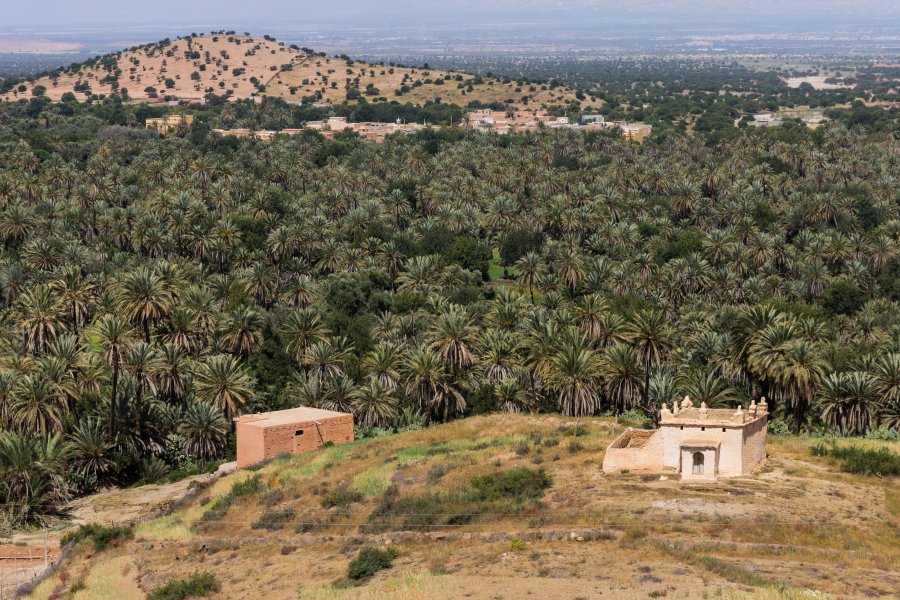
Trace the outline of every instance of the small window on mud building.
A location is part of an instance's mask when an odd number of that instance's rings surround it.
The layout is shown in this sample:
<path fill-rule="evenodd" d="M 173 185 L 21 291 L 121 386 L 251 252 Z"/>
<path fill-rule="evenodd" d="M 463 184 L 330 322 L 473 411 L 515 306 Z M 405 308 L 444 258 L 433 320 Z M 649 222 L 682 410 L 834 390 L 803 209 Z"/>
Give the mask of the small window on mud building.
<path fill-rule="evenodd" d="M 295 433 L 295 436 L 301 436 L 305 433 L 304 432 L 301 428 L 301 430 L 297 430 Z"/>

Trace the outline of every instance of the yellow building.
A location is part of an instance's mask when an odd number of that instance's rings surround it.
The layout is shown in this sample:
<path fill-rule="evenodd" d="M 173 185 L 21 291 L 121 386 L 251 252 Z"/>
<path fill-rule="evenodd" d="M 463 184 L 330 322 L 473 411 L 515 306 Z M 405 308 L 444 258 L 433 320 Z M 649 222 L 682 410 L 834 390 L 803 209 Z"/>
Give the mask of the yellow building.
<path fill-rule="evenodd" d="M 146 119 L 145 124 L 146 129 L 155 131 L 160 134 L 165 134 L 176 129 L 182 124 L 190 126 L 194 120 L 194 115 L 172 114 L 161 118 L 150 118 Z"/>

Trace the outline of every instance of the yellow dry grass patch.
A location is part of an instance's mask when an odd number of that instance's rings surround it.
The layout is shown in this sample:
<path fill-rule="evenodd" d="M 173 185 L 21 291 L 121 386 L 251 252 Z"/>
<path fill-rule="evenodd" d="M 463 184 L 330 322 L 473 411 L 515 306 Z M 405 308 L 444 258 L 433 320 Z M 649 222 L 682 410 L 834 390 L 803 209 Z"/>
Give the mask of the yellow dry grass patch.
<path fill-rule="evenodd" d="M 440 577 L 436 577 L 424 570 L 374 581 L 362 587 L 336 587 L 329 585 L 305 589 L 301 588 L 297 595 L 300 600 L 426 600 L 440 597 L 443 589 Z"/>
<path fill-rule="evenodd" d="M 197 521 L 211 506 L 218 498 L 226 494 L 234 483 L 244 481 L 253 475 L 252 471 L 242 470 L 221 478 L 213 483 L 206 494 L 201 495 L 201 498 L 209 498 L 202 503 L 191 505 L 183 510 L 177 511 L 171 514 L 139 524 L 135 530 L 135 538 L 150 541 L 160 541 L 169 540 L 182 541 L 192 539 L 195 535 L 191 528 L 191 524 Z"/>
<path fill-rule="evenodd" d="M 61 584 L 61 580 L 58 574 L 54 574 L 54 575 L 43 580 L 32 592 L 28 597 L 33 600 L 49 600 L 56 591 L 57 587 Z"/>
<path fill-rule="evenodd" d="M 146 596 L 137 584 L 137 569 L 134 564 L 131 556 L 125 555 L 98 561 L 90 571 L 84 580 L 85 588 L 72 595 L 72 600 L 108 600 L 112 599 L 121 600 L 143 600 Z"/>

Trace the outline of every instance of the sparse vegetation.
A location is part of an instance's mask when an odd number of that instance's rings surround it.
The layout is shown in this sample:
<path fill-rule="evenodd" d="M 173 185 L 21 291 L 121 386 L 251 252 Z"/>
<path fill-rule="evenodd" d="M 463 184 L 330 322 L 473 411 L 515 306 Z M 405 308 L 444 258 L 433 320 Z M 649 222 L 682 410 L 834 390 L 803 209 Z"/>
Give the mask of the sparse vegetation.
<path fill-rule="evenodd" d="M 827 456 L 836 459 L 840 466 L 841 470 L 851 473 L 873 476 L 885 477 L 900 476 L 900 453 L 887 448 L 869 449 L 863 448 L 853 445 L 843 445 L 818 443 L 811 448 L 811 453 L 815 456 Z"/>
<path fill-rule="evenodd" d="M 349 579 L 356 581 L 367 579 L 371 577 L 376 573 L 382 570 L 390 568 L 394 559 L 397 557 L 398 553 L 394 547 L 380 548 L 380 547 L 369 546 L 361 549 L 356 557 L 348 564 L 347 575 Z"/>
<path fill-rule="evenodd" d="M 147 596 L 148 600 L 184 600 L 190 598 L 207 597 L 217 593 L 221 590 L 221 584 L 215 574 L 208 571 L 198 571 L 183 579 L 172 581 L 151 591 Z"/>
<path fill-rule="evenodd" d="M 112 546 L 119 545 L 122 541 L 131 539 L 133 536 L 133 528 L 126 526 L 106 526 L 99 524 L 88 524 L 84 525 L 79 525 L 77 529 L 64 535 L 59 543 L 63 546 L 73 542 L 79 543 L 85 540 L 91 540 L 92 546 L 95 551 L 102 551 Z"/>

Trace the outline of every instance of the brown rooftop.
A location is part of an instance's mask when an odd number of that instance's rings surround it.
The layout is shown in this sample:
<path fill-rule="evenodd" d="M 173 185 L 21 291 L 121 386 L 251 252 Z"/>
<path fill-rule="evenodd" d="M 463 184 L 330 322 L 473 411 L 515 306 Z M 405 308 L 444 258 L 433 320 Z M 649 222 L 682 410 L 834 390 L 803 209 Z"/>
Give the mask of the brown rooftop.
<path fill-rule="evenodd" d="M 250 414 L 234 418 L 234 422 L 261 427 L 266 427 L 296 423 L 300 423 L 334 418 L 339 417 L 348 416 L 349 413 L 345 413 L 309 407 L 299 407 L 273 412 Z"/>

